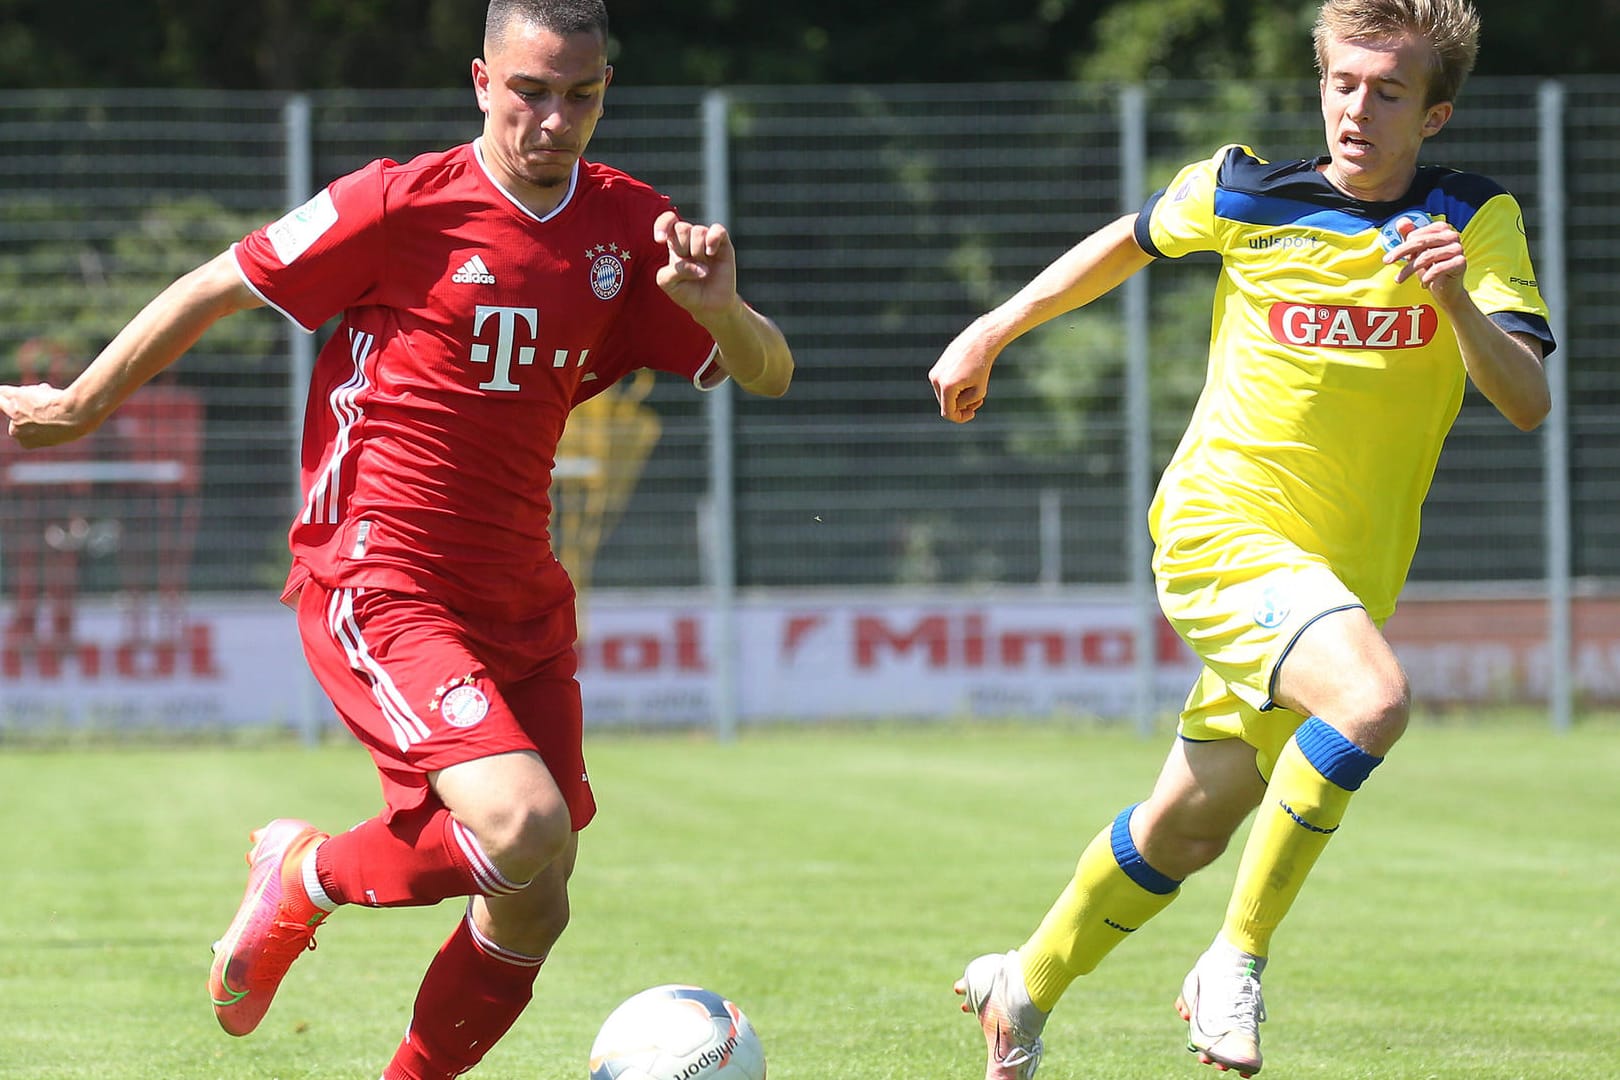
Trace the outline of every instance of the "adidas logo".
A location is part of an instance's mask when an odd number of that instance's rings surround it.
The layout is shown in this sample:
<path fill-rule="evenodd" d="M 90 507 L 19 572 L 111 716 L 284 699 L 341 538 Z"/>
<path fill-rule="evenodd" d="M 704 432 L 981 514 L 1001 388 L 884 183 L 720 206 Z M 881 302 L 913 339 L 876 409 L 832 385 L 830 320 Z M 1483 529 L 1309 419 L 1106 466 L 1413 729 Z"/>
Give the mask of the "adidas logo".
<path fill-rule="evenodd" d="M 492 285 L 496 283 L 495 276 L 490 272 L 480 256 L 474 255 L 453 274 L 451 280 L 456 283 Z"/>

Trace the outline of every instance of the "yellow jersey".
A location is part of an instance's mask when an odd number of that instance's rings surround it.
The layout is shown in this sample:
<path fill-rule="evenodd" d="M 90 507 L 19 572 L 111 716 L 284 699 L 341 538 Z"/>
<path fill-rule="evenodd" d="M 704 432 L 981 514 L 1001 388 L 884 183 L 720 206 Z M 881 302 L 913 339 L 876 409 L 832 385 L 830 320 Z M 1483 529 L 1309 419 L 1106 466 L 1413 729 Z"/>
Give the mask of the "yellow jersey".
<path fill-rule="evenodd" d="M 1159 483 L 1149 516 L 1155 542 L 1213 540 L 1263 529 L 1326 560 L 1377 621 L 1391 615 L 1418 542 L 1421 510 L 1443 442 L 1460 409 L 1466 375 L 1451 324 L 1415 276 L 1396 285 L 1397 266 L 1382 264 L 1400 219 L 1448 221 L 1460 234 L 1468 262 L 1465 285 L 1476 305 L 1502 327 L 1553 343 L 1530 259 L 1520 207 L 1512 195 L 1486 177 L 1430 166 L 1420 167 L 1406 197 L 1387 203 L 1360 202 L 1338 192 L 1318 171 L 1325 158 L 1269 163 L 1235 144 L 1187 167 L 1148 201 L 1136 222 L 1135 239 L 1150 256 L 1175 258 L 1203 250 L 1221 255 L 1206 382 L 1186 432 Z"/>

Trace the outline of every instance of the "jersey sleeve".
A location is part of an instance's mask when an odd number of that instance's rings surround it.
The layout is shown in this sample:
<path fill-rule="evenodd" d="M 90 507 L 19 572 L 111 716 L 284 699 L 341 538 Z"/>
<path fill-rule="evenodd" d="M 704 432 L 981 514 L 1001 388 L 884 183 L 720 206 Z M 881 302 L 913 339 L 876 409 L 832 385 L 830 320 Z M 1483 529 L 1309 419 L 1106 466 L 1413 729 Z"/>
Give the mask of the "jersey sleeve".
<path fill-rule="evenodd" d="M 654 214 L 643 233 L 646 238 L 645 247 L 638 253 L 639 279 L 621 323 L 631 329 L 629 347 L 638 355 L 647 357 L 631 367 L 646 366 L 695 380 L 712 359 L 715 347 L 712 337 L 657 284 L 657 273 L 668 261 L 667 247 L 651 239 Z M 659 212 L 673 208 L 666 200 Z"/>
<path fill-rule="evenodd" d="M 385 162 L 379 161 L 332 182 L 308 202 L 247 236 L 232 249 L 246 284 L 263 300 L 306 331 L 313 331 L 342 310 L 364 303 L 380 281 L 385 251 L 383 173 Z"/>
<path fill-rule="evenodd" d="M 617 314 L 613 328 L 599 347 L 599 354 L 593 367 L 604 377 L 582 385 L 573 404 L 589 398 L 632 371 L 645 367 L 680 376 L 707 390 L 725 380 L 715 361 L 717 351 L 712 336 L 658 286 L 656 274 L 667 261 L 667 248 L 652 239 L 652 221 L 669 205 L 666 199 L 656 212 L 646 218 L 646 227 L 637 231 L 646 238 L 636 249 L 630 262 L 631 285 L 626 306 Z"/>
<path fill-rule="evenodd" d="M 724 381 L 725 375 L 716 362 L 717 349 L 709 334 L 652 282 L 651 287 L 662 301 L 645 305 L 654 311 L 651 316 L 638 317 L 629 309 L 615 323 L 599 346 L 592 367 L 596 377 L 581 383 L 572 400 L 571 407 L 597 395 L 633 371 L 648 368 L 681 376 L 701 389 L 712 389 Z M 663 338 L 659 337 L 659 327 L 663 327 Z"/>
<path fill-rule="evenodd" d="M 1215 232 L 1215 195 L 1220 165 L 1233 147 L 1221 147 L 1213 157 L 1184 167 L 1168 185 L 1150 197 L 1139 214 L 1135 228 L 1136 239 L 1145 252 L 1156 257 L 1177 258 L 1196 252 L 1218 250 Z"/>
<path fill-rule="evenodd" d="M 1531 314 L 1547 319 L 1548 311 L 1540 293 L 1530 257 L 1521 208 L 1512 195 L 1504 192 L 1489 199 L 1466 225 L 1461 234 L 1467 261 L 1466 288 L 1480 310 L 1488 315 L 1509 312 Z"/>

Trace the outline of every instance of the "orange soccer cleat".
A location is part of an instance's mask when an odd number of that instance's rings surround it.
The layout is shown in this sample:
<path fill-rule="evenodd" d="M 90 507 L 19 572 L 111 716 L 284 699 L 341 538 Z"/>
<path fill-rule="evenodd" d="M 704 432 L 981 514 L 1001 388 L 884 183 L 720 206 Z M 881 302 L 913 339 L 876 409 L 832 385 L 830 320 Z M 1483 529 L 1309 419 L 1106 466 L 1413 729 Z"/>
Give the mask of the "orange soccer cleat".
<path fill-rule="evenodd" d="M 294 819 L 276 819 L 251 834 L 253 844 L 247 856 L 250 871 L 244 898 L 223 938 L 215 944 L 209 986 L 216 1017 L 224 1030 L 234 1036 L 246 1035 L 259 1025 L 291 963 L 306 950 L 315 948 L 314 931 L 328 913 L 311 902 L 302 883 L 302 864 L 308 849 L 329 837 L 307 822 Z"/>

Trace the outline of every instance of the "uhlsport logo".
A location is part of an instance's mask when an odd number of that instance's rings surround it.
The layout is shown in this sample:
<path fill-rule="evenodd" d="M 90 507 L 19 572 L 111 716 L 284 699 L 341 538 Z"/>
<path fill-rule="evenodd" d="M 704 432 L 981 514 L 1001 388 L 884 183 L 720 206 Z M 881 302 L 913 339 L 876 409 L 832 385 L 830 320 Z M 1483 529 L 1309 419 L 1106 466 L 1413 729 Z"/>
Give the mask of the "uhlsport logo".
<path fill-rule="evenodd" d="M 464 263 L 452 276 L 452 282 L 464 284 L 475 284 L 494 285 L 497 280 L 479 255 L 475 254 Z"/>
<path fill-rule="evenodd" d="M 1285 345 L 1343 349 L 1396 350 L 1423 347 L 1433 339 L 1439 324 L 1436 309 L 1426 304 L 1397 308 L 1384 308 L 1279 302 L 1270 306 L 1268 322 L 1275 341 Z"/>
<path fill-rule="evenodd" d="M 1313 249 L 1321 246 L 1323 242 L 1320 236 L 1315 234 L 1295 235 L 1284 234 L 1253 237 L 1248 240 L 1248 247 L 1255 250 L 1290 249 Z"/>
<path fill-rule="evenodd" d="M 592 259 L 589 272 L 592 291 L 601 300 L 609 300 L 618 294 L 622 288 L 626 277 L 625 263 L 631 259 L 631 253 L 615 244 L 597 245 L 587 251 L 587 257 Z"/>

